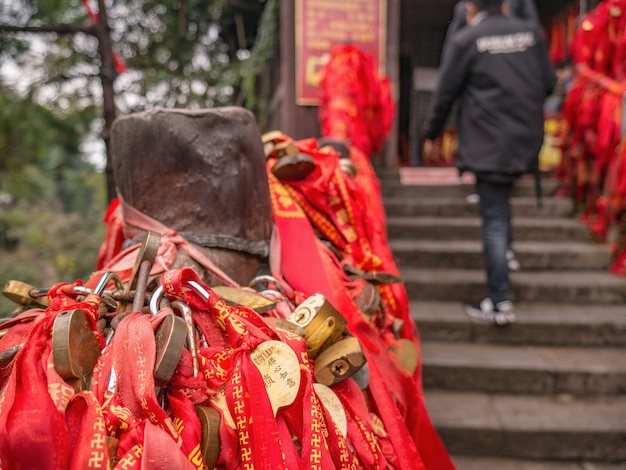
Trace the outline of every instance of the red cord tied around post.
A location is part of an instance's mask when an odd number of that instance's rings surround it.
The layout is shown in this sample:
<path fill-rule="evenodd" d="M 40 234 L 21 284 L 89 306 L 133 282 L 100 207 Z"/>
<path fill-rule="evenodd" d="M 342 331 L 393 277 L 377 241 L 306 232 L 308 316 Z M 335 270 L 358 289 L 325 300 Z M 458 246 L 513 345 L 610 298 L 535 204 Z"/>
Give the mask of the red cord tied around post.
<path fill-rule="evenodd" d="M 115 224 L 145 231 L 151 231 L 162 234 L 156 261 L 153 265 L 150 274 L 152 276 L 163 273 L 173 265 L 178 251 L 184 252 L 197 262 L 204 268 L 227 286 L 240 287 L 238 283 L 225 273 L 206 256 L 173 229 L 165 225 L 133 207 L 124 201 L 122 197 L 118 196 L 121 212 L 117 217 L 121 217 L 123 222 Z M 141 243 L 137 243 L 120 252 L 103 265 L 99 271 L 90 278 L 88 285 L 96 283 L 104 272 L 111 271 L 116 271 L 124 283 L 129 279 Z M 108 234 L 114 239 L 120 238 L 117 234 Z M 112 241 L 107 237 L 103 246 Z"/>

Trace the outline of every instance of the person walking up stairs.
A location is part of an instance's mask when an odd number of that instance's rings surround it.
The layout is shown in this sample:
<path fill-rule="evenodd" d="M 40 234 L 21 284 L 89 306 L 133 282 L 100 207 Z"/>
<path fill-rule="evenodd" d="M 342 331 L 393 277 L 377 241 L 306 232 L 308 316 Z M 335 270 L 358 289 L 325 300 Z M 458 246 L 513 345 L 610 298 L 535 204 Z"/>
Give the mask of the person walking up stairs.
<path fill-rule="evenodd" d="M 421 169 L 402 170 L 402 176 L 381 177 L 390 244 L 409 295 L 411 310 L 421 337 L 426 405 L 436 427 L 460 470 L 583 470 L 614 470 L 626 468 L 626 308 L 626 279 L 609 273 L 610 255 L 609 246 L 591 243 L 587 227 L 575 217 L 573 200 L 554 196 L 559 182 L 544 178 L 544 197 L 542 207 L 537 208 L 533 180 L 521 178 L 513 190 L 511 200 L 514 248 L 523 269 L 511 273 L 512 285 L 511 301 L 515 302 L 516 323 L 504 328 L 468 317 L 463 306 L 483 291 L 486 283 L 480 241 L 480 221 L 477 205 L 465 199 L 474 189 L 470 181 L 459 179 L 455 169 Z M 430 178 L 428 173 L 449 171 L 448 177 Z"/>

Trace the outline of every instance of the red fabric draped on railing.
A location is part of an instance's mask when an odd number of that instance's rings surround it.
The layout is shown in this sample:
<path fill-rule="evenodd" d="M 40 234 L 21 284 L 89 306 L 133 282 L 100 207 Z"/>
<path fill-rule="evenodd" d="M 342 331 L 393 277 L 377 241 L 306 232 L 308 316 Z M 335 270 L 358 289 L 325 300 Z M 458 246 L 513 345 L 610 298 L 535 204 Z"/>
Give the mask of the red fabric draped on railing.
<path fill-rule="evenodd" d="M 626 228 L 624 215 L 626 191 L 626 166 L 623 162 L 626 157 L 626 144 L 624 140 L 624 101 L 626 94 L 626 0 L 611 0 L 601 4 L 582 18 L 572 48 L 572 57 L 575 67 L 575 75 L 563 106 L 563 115 L 569 127 L 562 140 L 563 158 L 558 174 L 563 184 L 561 193 L 574 198 L 581 211 L 581 217 L 588 225 L 594 238 L 600 242 L 610 242 L 613 256 L 611 271 L 620 275 L 626 275 Z"/>

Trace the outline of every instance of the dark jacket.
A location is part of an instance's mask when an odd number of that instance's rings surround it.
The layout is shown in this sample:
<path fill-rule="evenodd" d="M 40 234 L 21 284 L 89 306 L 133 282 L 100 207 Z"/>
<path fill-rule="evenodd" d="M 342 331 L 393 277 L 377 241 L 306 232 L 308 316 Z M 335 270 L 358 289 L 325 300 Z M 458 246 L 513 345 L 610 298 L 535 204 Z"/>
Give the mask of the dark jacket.
<path fill-rule="evenodd" d="M 546 47 L 538 30 L 526 22 L 490 12 L 478 24 L 465 28 L 451 38 L 449 48 L 444 55 L 440 71 L 439 87 L 434 94 L 423 137 L 434 139 L 440 134 L 454 103 L 458 100 L 457 132 L 459 144 L 455 165 L 462 171 L 515 175 L 536 171 L 538 167 L 538 154 L 543 141 L 544 126 L 543 103 L 555 85 L 556 77 Z"/>
<path fill-rule="evenodd" d="M 509 0 L 509 5 L 514 16 L 520 19 L 532 22 L 537 28 L 541 28 L 541 22 L 535 5 L 533 0 Z M 446 41 L 467 25 L 466 16 L 466 1 L 459 1 L 454 8 L 452 18 L 446 32 Z"/>

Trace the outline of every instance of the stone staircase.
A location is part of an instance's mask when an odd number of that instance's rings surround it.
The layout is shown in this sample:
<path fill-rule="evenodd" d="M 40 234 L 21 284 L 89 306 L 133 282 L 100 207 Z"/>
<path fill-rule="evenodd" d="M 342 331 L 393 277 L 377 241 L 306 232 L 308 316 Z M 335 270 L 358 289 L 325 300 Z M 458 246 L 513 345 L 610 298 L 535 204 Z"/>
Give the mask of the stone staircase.
<path fill-rule="evenodd" d="M 398 174 L 381 175 L 390 244 L 405 282 L 421 338 L 425 395 L 430 415 L 459 470 L 607 470 L 626 469 L 626 279 L 608 273 L 610 258 L 608 247 L 590 242 L 587 228 L 573 216 L 574 206 L 569 199 L 553 197 L 559 185 L 556 181 L 544 181 L 543 207 L 537 207 L 532 180 L 522 180 L 515 190 L 513 200 L 514 248 L 523 269 L 511 274 L 518 322 L 510 327 L 496 327 L 466 317 L 462 303 L 480 300 L 485 292 L 477 204 L 468 202 L 465 197 L 473 192 L 473 184 L 455 178 L 414 178 L 413 184 L 402 184 Z M 416 174 L 428 174 L 429 169 L 411 169 Z"/>

